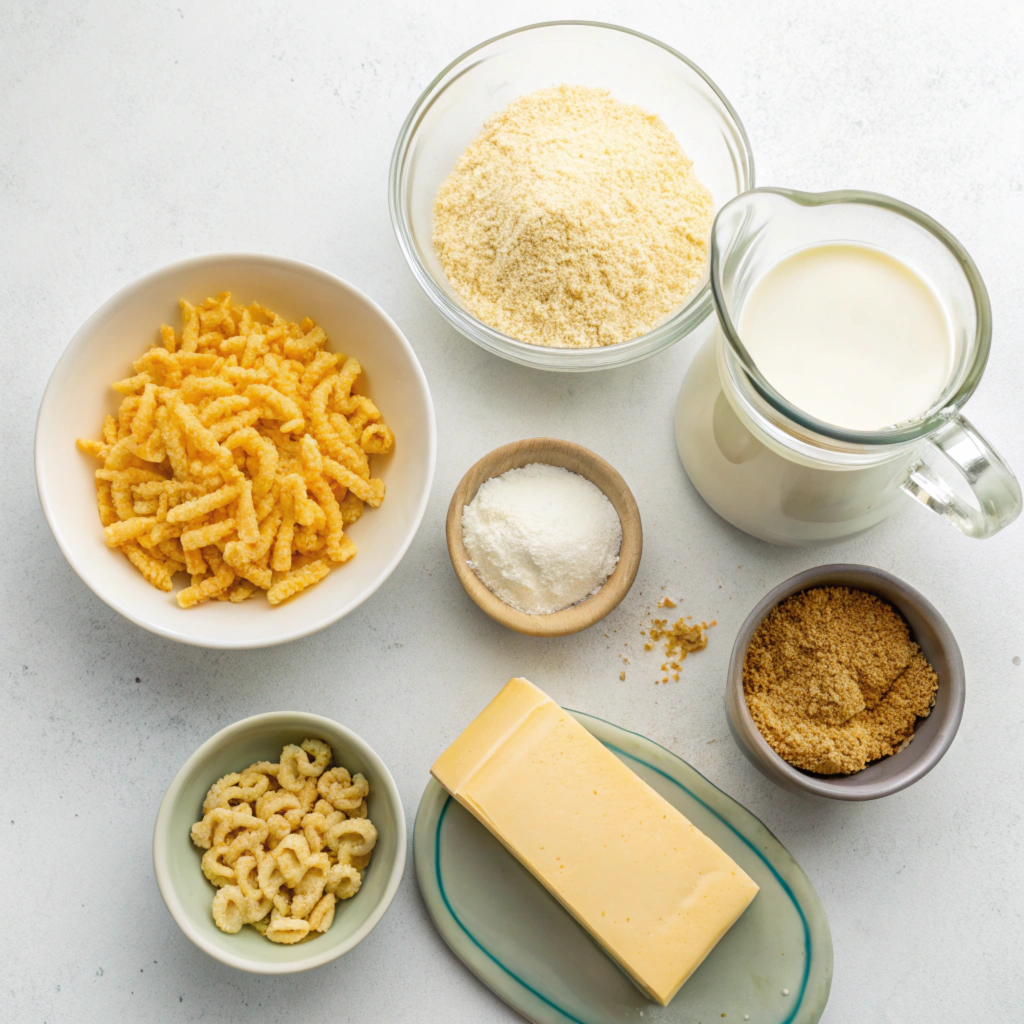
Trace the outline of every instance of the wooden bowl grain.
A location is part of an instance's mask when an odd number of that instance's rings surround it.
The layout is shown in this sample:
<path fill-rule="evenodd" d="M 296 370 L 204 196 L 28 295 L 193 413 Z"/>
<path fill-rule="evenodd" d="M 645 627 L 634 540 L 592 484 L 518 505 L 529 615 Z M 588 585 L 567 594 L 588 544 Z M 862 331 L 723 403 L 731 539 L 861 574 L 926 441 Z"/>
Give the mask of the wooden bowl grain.
<path fill-rule="evenodd" d="M 527 635 L 549 637 L 568 635 L 588 628 L 602 619 L 618 605 L 628 592 L 635 578 L 642 554 L 642 526 L 636 501 L 621 475 L 604 459 L 582 446 L 566 441 L 548 438 L 533 438 L 511 443 L 490 452 L 469 469 L 454 492 L 447 515 L 446 530 L 448 550 L 456 575 L 473 601 L 494 620 L 516 631 Z M 622 529 L 622 544 L 616 569 L 596 594 L 562 611 L 539 615 L 528 614 L 511 607 L 489 591 L 470 566 L 462 535 L 463 506 L 472 501 L 482 483 L 511 469 L 520 468 L 534 463 L 558 466 L 589 479 L 607 496 L 618 514 Z"/>

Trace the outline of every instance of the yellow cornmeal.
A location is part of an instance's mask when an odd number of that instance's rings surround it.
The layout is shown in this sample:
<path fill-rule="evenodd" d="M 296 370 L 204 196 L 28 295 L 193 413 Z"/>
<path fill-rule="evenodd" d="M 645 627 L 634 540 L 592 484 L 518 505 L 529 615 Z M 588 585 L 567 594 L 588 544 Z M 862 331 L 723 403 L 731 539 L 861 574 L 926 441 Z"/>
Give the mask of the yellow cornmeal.
<path fill-rule="evenodd" d="M 520 97 L 489 121 L 438 190 L 434 207 L 434 248 L 450 282 L 471 313 L 489 325 L 523 342 L 550 347 L 588 348 L 616 344 L 646 333 L 681 305 L 700 280 L 706 266 L 713 209 L 712 196 L 696 177 L 676 138 L 658 116 L 618 101 L 602 89 L 563 85 Z"/>
<path fill-rule="evenodd" d="M 756 725 L 775 752 L 796 767 L 824 774 L 847 774 L 861 770 L 872 761 L 899 751 L 912 737 L 918 717 L 927 717 L 935 700 L 938 678 L 910 636 L 906 621 L 894 608 L 871 593 L 840 587 L 824 587 L 795 594 L 773 609 L 757 628 L 745 656 L 743 678 L 746 701 Z"/>

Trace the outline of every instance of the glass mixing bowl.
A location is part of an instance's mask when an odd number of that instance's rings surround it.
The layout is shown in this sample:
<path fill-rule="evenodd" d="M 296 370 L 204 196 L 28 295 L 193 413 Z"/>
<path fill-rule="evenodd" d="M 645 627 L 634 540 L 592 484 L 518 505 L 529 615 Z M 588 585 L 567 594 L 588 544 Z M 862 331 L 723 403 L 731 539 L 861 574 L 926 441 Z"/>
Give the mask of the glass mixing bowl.
<path fill-rule="evenodd" d="M 754 185 L 754 166 L 748 138 L 737 114 L 713 82 L 681 54 L 648 36 L 620 27 L 592 22 L 553 22 L 524 27 L 483 42 L 456 59 L 433 80 L 417 101 L 400 131 L 390 167 L 389 206 L 399 243 L 418 282 L 448 322 L 476 344 L 514 362 L 551 370 L 584 371 L 624 365 L 644 359 L 680 340 L 704 320 L 713 308 L 707 272 L 685 303 L 651 331 L 627 342 L 591 349 L 551 348 L 524 343 L 488 326 L 468 312 L 447 279 L 432 246 L 434 197 L 459 157 L 491 117 L 521 95 L 563 84 L 606 88 L 619 101 L 638 105 L 660 116 L 677 137 L 700 179 L 712 192 L 716 209 Z"/>

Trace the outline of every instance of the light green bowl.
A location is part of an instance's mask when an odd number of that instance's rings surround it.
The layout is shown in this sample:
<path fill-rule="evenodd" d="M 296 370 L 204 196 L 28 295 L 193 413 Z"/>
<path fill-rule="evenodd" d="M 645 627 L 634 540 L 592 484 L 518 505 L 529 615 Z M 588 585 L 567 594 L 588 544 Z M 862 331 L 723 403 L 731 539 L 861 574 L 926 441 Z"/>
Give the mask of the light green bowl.
<path fill-rule="evenodd" d="M 327 718 L 299 712 L 272 712 L 244 719 L 213 735 L 189 758 L 168 787 L 157 816 L 153 845 L 154 870 L 161 895 L 174 920 L 192 942 L 215 959 L 238 969 L 265 974 L 294 973 L 314 968 L 342 956 L 365 938 L 386 912 L 400 884 L 406 857 L 406 825 L 401 799 L 391 774 L 375 751 L 352 731 Z M 201 852 L 190 840 L 191 825 L 202 817 L 202 803 L 211 784 L 224 775 L 239 770 L 259 760 L 276 761 L 285 743 L 298 743 L 308 737 L 321 738 L 331 746 L 335 764 L 365 775 L 370 785 L 368 812 L 378 831 L 378 841 L 358 894 L 338 904 L 333 924 L 326 933 L 293 945 L 275 944 L 246 926 L 237 934 L 222 933 L 213 922 L 211 907 L 216 890 L 201 872 Z"/>

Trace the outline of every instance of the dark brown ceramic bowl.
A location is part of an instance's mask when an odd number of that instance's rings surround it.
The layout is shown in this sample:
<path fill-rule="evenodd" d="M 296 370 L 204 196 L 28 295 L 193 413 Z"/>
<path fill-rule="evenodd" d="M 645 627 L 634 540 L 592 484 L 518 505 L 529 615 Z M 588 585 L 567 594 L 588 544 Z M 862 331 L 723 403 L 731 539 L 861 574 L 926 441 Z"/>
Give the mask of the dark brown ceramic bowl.
<path fill-rule="evenodd" d="M 734 643 L 729 668 L 726 699 L 729 727 L 742 752 L 767 777 L 791 791 L 843 800 L 867 800 L 886 796 L 906 788 L 927 774 L 940 760 L 953 741 L 963 713 L 965 694 L 965 678 L 962 658 L 953 634 L 935 607 L 914 588 L 882 569 L 852 564 L 833 564 L 805 570 L 775 587 L 753 609 L 741 627 Z M 919 721 L 911 743 L 897 753 L 873 763 L 858 773 L 845 776 L 818 775 L 792 766 L 773 751 L 754 724 L 744 697 L 742 671 L 747 648 L 756 629 L 772 608 L 790 596 L 804 590 L 826 586 L 843 586 L 871 592 L 893 605 L 908 622 L 912 636 L 940 678 L 934 707 L 928 717 Z"/>

